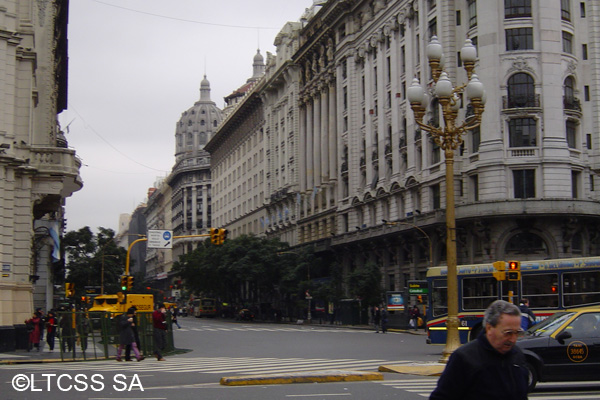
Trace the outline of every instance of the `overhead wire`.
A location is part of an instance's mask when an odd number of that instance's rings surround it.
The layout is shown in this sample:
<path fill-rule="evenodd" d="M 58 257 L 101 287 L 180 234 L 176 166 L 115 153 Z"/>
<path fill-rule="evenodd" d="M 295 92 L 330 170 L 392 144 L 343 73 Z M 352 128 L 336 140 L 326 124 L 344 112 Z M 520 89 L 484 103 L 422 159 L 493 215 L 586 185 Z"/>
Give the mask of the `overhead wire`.
<path fill-rule="evenodd" d="M 91 0 L 91 1 L 108 6 L 125 10 L 141 14 L 143 14 L 155 17 L 196 24 L 212 26 L 232 28 L 247 29 L 255 29 L 274 30 L 278 30 L 282 28 L 269 27 L 247 26 L 241 25 L 227 24 L 206 22 L 204 21 L 199 21 L 182 18 L 168 16 L 135 9 L 122 6 L 105 2 L 100 0 Z"/>
<path fill-rule="evenodd" d="M 163 169 L 158 169 L 144 164 L 132 158 L 111 143 L 105 138 L 89 124 L 70 102 L 68 108 L 74 112 L 81 119 L 84 124 L 85 128 L 90 130 L 110 147 L 118 153 L 125 157 L 127 159 L 136 164 L 148 169 L 160 172 L 170 172 Z M 86 164 L 86 166 L 90 166 Z"/>

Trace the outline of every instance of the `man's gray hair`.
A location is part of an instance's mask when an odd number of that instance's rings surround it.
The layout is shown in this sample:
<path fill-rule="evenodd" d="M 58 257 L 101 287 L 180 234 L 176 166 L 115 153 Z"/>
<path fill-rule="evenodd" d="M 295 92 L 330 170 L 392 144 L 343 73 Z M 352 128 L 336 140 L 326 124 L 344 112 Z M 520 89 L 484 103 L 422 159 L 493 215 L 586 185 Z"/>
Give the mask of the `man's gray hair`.
<path fill-rule="evenodd" d="M 502 300 L 496 300 L 486 309 L 483 322 L 485 327 L 488 323 L 489 324 L 494 327 L 497 325 L 500 319 L 503 314 L 511 315 L 520 317 L 521 315 L 520 309 L 515 305 L 506 301 Z"/>

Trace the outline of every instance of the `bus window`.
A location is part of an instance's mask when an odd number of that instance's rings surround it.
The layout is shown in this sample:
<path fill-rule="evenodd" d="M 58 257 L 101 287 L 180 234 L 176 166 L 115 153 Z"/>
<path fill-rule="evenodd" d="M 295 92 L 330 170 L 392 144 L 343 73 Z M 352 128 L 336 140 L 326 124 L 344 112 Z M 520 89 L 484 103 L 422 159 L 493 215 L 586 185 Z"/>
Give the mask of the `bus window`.
<path fill-rule="evenodd" d="M 437 279 L 432 281 L 432 292 L 431 296 L 432 308 L 432 313 L 434 317 L 447 314 L 447 281 L 444 279 Z"/>
<path fill-rule="evenodd" d="M 563 273 L 563 299 L 565 307 L 583 306 L 600 302 L 600 271 L 595 271 L 591 272 L 567 272 Z"/>
<path fill-rule="evenodd" d="M 522 274 L 522 296 L 528 299 L 532 308 L 538 309 L 542 308 L 559 308 L 558 278 L 558 274 Z"/>
<path fill-rule="evenodd" d="M 484 310 L 494 301 L 498 299 L 498 284 L 496 279 L 492 277 L 489 278 L 478 277 L 474 278 L 466 278 L 462 279 L 462 298 L 463 302 L 462 307 L 463 310 Z"/>

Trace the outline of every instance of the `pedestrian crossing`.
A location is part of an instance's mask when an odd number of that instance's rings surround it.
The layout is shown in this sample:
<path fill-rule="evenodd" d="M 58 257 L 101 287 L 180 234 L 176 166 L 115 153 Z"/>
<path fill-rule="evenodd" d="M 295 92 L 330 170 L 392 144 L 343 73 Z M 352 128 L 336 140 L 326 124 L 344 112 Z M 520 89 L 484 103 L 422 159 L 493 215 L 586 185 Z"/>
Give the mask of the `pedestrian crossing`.
<path fill-rule="evenodd" d="M 589 382 L 574 382 L 544 383 L 537 383 L 536 390 L 528 395 L 529 400 L 577 400 L 596 399 L 600 398 L 600 391 L 596 382 L 592 382 L 596 386 L 589 388 L 593 390 L 585 390 L 585 386 Z M 373 383 L 390 387 L 412 393 L 425 398 L 428 398 L 437 385 L 438 377 L 426 377 L 428 378 L 376 381 L 372 381 Z M 579 391 L 564 392 L 565 387 L 579 388 Z M 558 392 L 554 388 L 559 387 L 563 389 Z"/>
<path fill-rule="evenodd" d="M 187 332 L 191 331 L 200 332 L 304 332 L 311 333 L 309 332 L 328 333 L 344 333 L 367 334 L 373 334 L 374 330 L 362 329 L 350 329 L 338 328 L 334 329 L 324 328 L 300 327 L 272 327 L 268 326 L 262 327 L 254 325 L 250 326 L 240 326 L 226 327 L 210 326 L 188 327 L 183 327 L 174 331 L 175 332 Z"/>
<path fill-rule="evenodd" d="M 335 369 L 343 369 L 363 371 L 377 371 L 379 366 L 385 364 L 394 364 L 409 363 L 392 360 L 376 359 L 361 360 L 357 359 L 293 358 L 265 358 L 243 357 L 172 357 L 162 362 L 158 362 L 153 358 L 149 358 L 140 362 L 118 362 L 110 360 L 87 362 L 84 366 L 80 363 L 61 363 L 29 364 L 22 366 L 30 371 L 42 370 L 79 371 L 83 369 L 87 371 L 121 371 L 126 370 L 131 373 L 142 373 L 153 372 L 178 373 L 233 374 L 237 375 L 256 374 L 265 374 L 287 372 L 316 371 Z M 0 369 L 16 369 L 15 365 L 9 366 L 0 366 Z"/>

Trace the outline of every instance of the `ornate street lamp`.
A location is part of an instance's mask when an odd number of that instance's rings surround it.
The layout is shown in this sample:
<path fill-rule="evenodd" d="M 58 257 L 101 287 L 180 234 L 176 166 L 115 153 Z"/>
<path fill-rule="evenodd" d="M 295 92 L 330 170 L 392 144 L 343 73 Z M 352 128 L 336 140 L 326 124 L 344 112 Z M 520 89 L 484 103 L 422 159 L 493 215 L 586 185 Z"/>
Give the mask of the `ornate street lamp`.
<path fill-rule="evenodd" d="M 447 74 L 443 69 L 443 52 L 442 45 L 434 35 L 427 47 L 427 55 L 435 87 L 432 94 L 437 98 L 442 109 L 444 122 L 443 126 L 437 127 L 423 123 L 428 101 L 428 97 L 417 78 L 413 79 L 411 86 L 407 89 L 407 96 L 414 114 L 416 123 L 424 130 L 430 133 L 434 141 L 444 151 L 446 172 L 445 176 L 446 188 L 446 239 L 447 271 L 447 301 L 448 313 L 446 325 L 447 329 L 447 342 L 440 362 L 447 362 L 449 356 L 461 345 L 459 336 L 457 266 L 455 207 L 454 198 L 454 152 L 463 141 L 462 136 L 468 131 L 475 129 L 480 126 L 482 114 L 484 110 L 484 88 L 474 71 L 474 66 L 477 56 L 477 51 L 468 38 L 461 50 L 461 59 L 468 78 L 468 83 L 454 88 Z M 460 95 L 465 91 L 472 108 L 473 114 L 466 116 L 463 122 L 457 125 L 457 118 L 460 105 Z"/>

